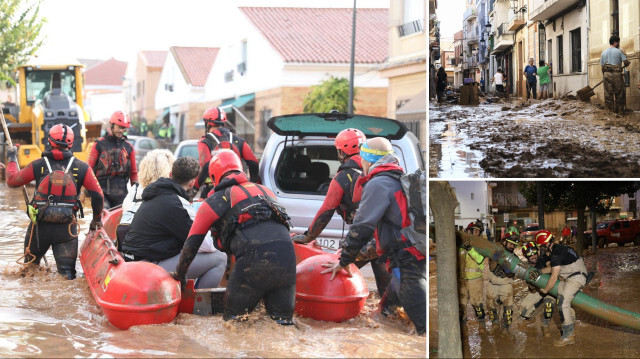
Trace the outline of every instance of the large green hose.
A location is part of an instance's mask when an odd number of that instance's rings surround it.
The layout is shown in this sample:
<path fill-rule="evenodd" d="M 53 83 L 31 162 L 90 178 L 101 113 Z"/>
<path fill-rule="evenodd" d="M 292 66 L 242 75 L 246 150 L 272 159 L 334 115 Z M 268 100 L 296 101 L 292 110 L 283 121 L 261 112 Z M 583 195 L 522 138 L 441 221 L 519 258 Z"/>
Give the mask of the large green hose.
<path fill-rule="evenodd" d="M 535 267 L 521 260 L 514 254 L 507 252 L 502 245 L 490 242 L 481 237 L 472 235 L 465 233 L 458 232 L 465 244 L 473 246 L 477 252 L 485 257 L 495 261 L 502 266 L 506 273 L 514 273 L 516 277 L 520 278 L 533 285 L 539 288 L 545 288 L 550 277 L 550 274 L 543 274 L 538 277 L 535 274 Z M 636 330 L 640 330 L 640 314 L 623 309 L 607 304 L 579 291 L 572 301 L 572 305 L 590 314 L 615 324 Z M 559 280 L 549 292 L 552 296 L 557 297 Z"/>

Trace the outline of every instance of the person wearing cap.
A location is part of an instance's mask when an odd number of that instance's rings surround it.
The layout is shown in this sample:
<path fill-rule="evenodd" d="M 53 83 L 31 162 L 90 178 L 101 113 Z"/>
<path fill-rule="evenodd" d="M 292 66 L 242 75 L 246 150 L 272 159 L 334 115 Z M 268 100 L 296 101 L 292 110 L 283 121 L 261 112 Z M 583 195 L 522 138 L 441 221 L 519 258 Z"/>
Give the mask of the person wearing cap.
<path fill-rule="evenodd" d="M 327 268 L 321 273 L 330 274 L 332 280 L 338 271 L 344 270 L 350 275 L 349 264 L 353 263 L 361 250 L 369 241 L 372 235 L 376 238 L 377 251 L 386 262 L 391 274 L 391 280 L 380 302 L 382 313 L 390 313 L 393 307 L 401 306 L 413 323 L 418 334 L 426 333 L 426 258 L 400 231 L 408 217 L 407 199 L 399 179 L 404 173 L 389 141 L 381 136 L 367 140 L 361 147 L 360 154 L 362 161 L 363 175 L 359 177 L 354 194 L 354 200 L 360 200 L 360 204 L 346 238 L 341 244 L 342 251 L 338 262 L 330 262 L 323 264 Z"/>
<path fill-rule="evenodd" d="M 471 304 L 474 310 L 479 323 L 479 332 L 486 332 L 485 313 L 483 299 L 484 280 L 483 276 L 484 270 L 484 257 L 477 252 L 474 248 L 464 245 L 460 237 L 456 236 L 456 240 L 458 247 L 458 253 L 459 277 L 458 275 L 460 316 L 461 323 L 465 323 L 467 320 L 466 312 L 467 304 Z M 471 222 L 464 231 L 475 236 L 480 236 L 482 232 L 481 226 L 477 223 Z"/>
<path fill-rule="evenodd" d="M 497 329 L 499 321 L 498 311 L 502 306 L 502 328 L 508 330 L 512 321 L 514 298 L 513 291 L 514 273 L 506 273 L 502 266 L 494 260 L 490 260 L 489 265 L 487 293 L 487 306 L 489 313 L 489 318 L 492 323 L 492 331 Z M 513 253 L 519 242 L 519 236 L 516 231 L 508 231 L 502 240 L 502 244 L 506 252 Z"/>
<path fill-rule="evenodd" d="M 556 299 L 549 295 L 542 295 L 537 287 L 528 283 L 528 294 L 519 302 L 520 314 L 524 319 L 529 320 L 537 308 L 543 304 L 542 330 L 545 337 L 550 337 L 550 331 L 549 326 L 556 303 Z M 522 247 L 522 253 L 529 263 L 540 271 L 548 266 L 549 261 L 549 257 L 545 254 L 541 252 L 535 242 L 526 242 Z"/>

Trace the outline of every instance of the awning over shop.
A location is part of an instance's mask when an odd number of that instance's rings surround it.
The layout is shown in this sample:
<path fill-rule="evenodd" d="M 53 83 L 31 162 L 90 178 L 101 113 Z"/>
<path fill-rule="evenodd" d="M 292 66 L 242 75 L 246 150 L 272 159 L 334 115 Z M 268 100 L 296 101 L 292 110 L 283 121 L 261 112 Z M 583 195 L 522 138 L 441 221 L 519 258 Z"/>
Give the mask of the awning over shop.
<path fill-rule="evenodd" d="M 161 115 L 158 116 L 156 120 L 157 123 L 164 121 L 164 118 L 168 116 L 170 110 L 168 106 L 167 108 L 165 108 Z"/>
<path fill-rule="evenodd" d="M 255 94 L 247 94 L 237 97 L 239 98 L 224 101 L 219 107 L 223 108 L 221 109 L 227 110 L 233 107 L 238 108 L 239 108 L 243 106 L 255 98 Z"/>

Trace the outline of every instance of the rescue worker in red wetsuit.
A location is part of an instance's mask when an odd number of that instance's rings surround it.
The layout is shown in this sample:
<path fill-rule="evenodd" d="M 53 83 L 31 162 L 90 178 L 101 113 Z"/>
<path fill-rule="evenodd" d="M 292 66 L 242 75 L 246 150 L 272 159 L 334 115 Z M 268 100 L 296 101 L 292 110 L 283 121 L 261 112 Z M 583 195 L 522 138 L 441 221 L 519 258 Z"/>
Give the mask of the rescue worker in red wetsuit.
<path fill-rule="evenodd" d="M 88 157 L 88 163 L 95 173 L 104 192 L 105 209 L 121 205 L 128 192 L 127 187 L 127 182 L 131 181 L 132 185 L 138 181 L 137 169 L 135 155 L 133 146 L 127 141 L 124 132 L 132 125 L 128 115 L 121 111 L 117 111 L 112 114 L 109 122 L 111 134 L 105 134 L 105 136 L 97 140 Z"/>
<path fill-rule="evenodd" d="M 36 191 L 30 207 L 38 210 L 33 215 L 25 239 L 25 263 L 33 263 L 37 265 L 51 246 L 59 274 L 68 279 L 74 279 L 76 275 L 75 267 L 78 248 L 78 225 L 76 221 L 77 211 L 82 211 L 78 196 L 82 186 L 90 193 L 93 215 L 93 219 L 90 224 L 90 230 L 101 228 L 101 214 L 103 207 L 103 193 L 91 168 L 85 163 L 75 158 L 68 148 L 73 144 L 74 136 L 71 127 L 58 123 L 49 130 L 48 139 L 51 149 L 44 152 L 41 159 L 35 160 L 23 169 L 18 171 L 17 158 L 17 148 L 14 146 L 7 151 L 9 162 L 7 169 L 7 184 L 11 187 L 18 187 L 29 183 L 35 179 Z"/>
<path fill-rule="evenodd" d="M 244 162 L 248 168 L 250 181 L 256 183 L 259 181 L 259 163 L 253 152 L 244 139 L 234 134 L 224 126 L 227 124 L 227 117 L 225 112 L 221 108 L 214 107 L 206 110 L 203 115 L 206 133 L 201 139 L 198 144 L 199 162 L 201 169 L 196 188 L 203 187 L 201 197 L 205 199 L 212 187 L 210 183 L 210 177 L 208 171 L 208 164 L 214 150 L 224 148 L 233 150 Z"/>
<path fill-rule="evenodd" d="M 308 229 L 303 235 L 297 235 L 293 237 L 295 243 L 308 243 L 316 239 L 329 222 L 336 210 L 347 224 L 351 225 L 359 203 L 353 201 L 353 194 L 356 182 L 362 173 L 362 169 L 360 153 L 360 145 L 366 141 L 366 136 L 359 129 L 349 128 L 338 133 L 334 142 L 341 164 L 336 175 L 331 182 L 324 201 L 322 205 Z M 384 261 L 378 261 L 375 252 L 375 239 L 372 239 L 359 255 L 355 262 L 356 266 L 360 268 L 370 262 L 373 270 L 379 295 L 383 295 L 389 282 L 389 274 L 386 269 Z"/>
<path fill-rule="evenodd" d="M 181 281 L 182 287 L 186 287 L 186 273 L 208 231 L 212 232 L 215 247 L 236 258 L 236 262 L 228 282 L 225 297 L 224 320 L 230 320 L 253 310 L 262 298 L 266 311 L 274 320 L 283 325 L 291 325 L 295 301 L 296 263 L 294 248 L 289 234 L 288 219 L 283 207 L 278 204 L 272 191 L 261 185 L 250 182 L 242 169 L 242 164 L 238 156 L 231 150 L 224 149 L 214 152 L 209 164 L 209 173 L 215 186 L 213 194 L 206 199 L 199 209 L 181 253 L 174 277 Z"/>
<path fill-rule="evenodd" d="M 362 198 L 346 239 L 341 245 L 342 250 L 339 263 L 330 262 L 323 265 L 328 268 L 321 273 L 332 273 L 331 280 L 339 270 L 344 269 L 350 274 L 348 267 L 373 235 L 376 240 L 378 254 L 387 260 L 387 266 L 394 274 L 381 301 L 383 311 L 390 306 L 401 305 L 414 325 L 418 334 L 426 333 L 426 257 L 399 231 L 411 223 L 408 214 L 408 203 L 399 178 L 405 171 L 398 165 L 398 158 L 394 155 L 391 143 L 382 136 L 367 140 L 361 147 L 360 155 L 362 159 L 363 175 L 358 180 L 354 199 Z M 361 196 L 357 189 L 362 188 Z"/>

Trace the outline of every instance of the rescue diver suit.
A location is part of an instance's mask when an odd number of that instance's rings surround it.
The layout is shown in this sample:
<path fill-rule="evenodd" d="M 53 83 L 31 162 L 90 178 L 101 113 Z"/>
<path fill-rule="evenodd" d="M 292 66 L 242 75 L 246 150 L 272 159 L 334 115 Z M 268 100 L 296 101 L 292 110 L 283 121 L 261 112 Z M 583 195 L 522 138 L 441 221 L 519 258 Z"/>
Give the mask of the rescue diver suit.
<path fill-rule="evenodd" d="M 50 246 L 56 262 L 58 273 L 68 279 L 73 279 L 77 276 L 75 268 L 78 250 L 78 225 L 76 221 L 78 211 L 82 211 L 78 198 L 81 187 L 85 188 L 90 194 L 94 222 L 99 222 L 103 208 L 103 193 L 91 168 L 84 162 L 74 158 L 72 152 L 67 149 L 54 149 L 43 152 L 42 158 L 32 162 L 19 172 L 15 155 L 9 157 L 9 162 L 7 166 L 7 184 L 11 187 L 16 187 L 28 184 L 35 179 L 36 191 L 32 205 L 38 206 L 38 214 L 34 216 L 36 223 L 31 221 L 26 234 L 24 246 L 26 250 L 30 243 L 29 251 L 34 255 L 25 255 L 25 263 L 32 261 L 38 265 Z M 54 223 L 46 220 L 46 211 L 54 208 L 56 203 L 37 204 L 36 199 L 41 183 L 52 171 L 67 171 L 72 177 L 75 184 L 75 197 L 68 200 L 78 203 L 73 208 L 73 219 L 66 223 Z M 49 181 L 48 191 L 52 198 L 60 195 L 64 196 L 68 191 L 53 181 Z"/>
<path fill-rule="evenodd" d="M 212 152 L 217 148 L 224 148 L 218 144 L 226 142 L 231 144 L 233 148 L 229 148 L 234 151 L 246 166 L 245 171 L 248 167 L 250 181 L 255 183 L 259 182 L 259 163 L 252 150 L 244 139 L 234 134 L 228 129 L 224 127 L 215 127 L 215 129 L 202 137 L 198 143 L 199 163 L 201 170 L 197 183 L 196 188 L 204 186 L 202 191 L 201 198 L 206 198 L 211 189 L 211 180 L 209 174 L 209 162 L 212 156 Z"/>
<path fill-rule="evenodd" d="M 182 280 L 207 232 L 211 230 L 216 248 L 236 257 L 236 262 L 229 279 L 225 295 L 224 320 L 230 320 L 253 310 L 262 298 L 267 313 L 280 324 L 287 325 L 291 324 L 295 301 L 296 261 L 293 245 L 286 222 L 288 218 L 283 208 L 276 202 L 274 193 L 266 187 L 250 182 L 244 173 L 236 172 L 224 176 L 212 193 L 199 208 L 180 257 L 175 276 Z"/>
<path fill-rule="evenodd" d="M 88 157 L 88 163 L 95 173 L 100 185 L 104 192 L 105 208 L 111 208 L 122 204 L 128 192 L 127 187 L 127 182 L 131 181 L 132 185 L 138 181 L 138 177 L 135 154 L 133 146 L 127 141 L 124 135 L 120 138 L 108 134 L 96 141 Z"/>

